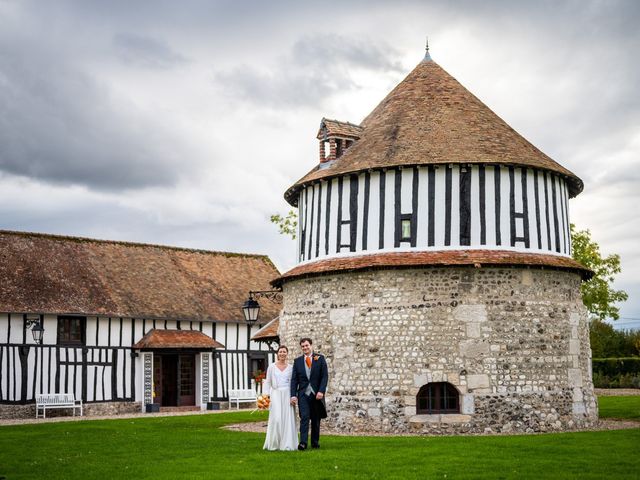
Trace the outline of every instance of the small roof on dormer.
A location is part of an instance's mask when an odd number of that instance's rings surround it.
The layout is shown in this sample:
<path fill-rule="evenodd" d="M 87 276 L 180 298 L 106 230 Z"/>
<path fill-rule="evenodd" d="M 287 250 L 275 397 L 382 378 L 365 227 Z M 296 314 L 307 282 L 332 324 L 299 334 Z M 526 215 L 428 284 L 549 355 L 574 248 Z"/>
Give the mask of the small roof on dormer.
<path fill-rule="evenodd" d="M 363 128 L 359 125 L 353 124 L 349 122 L 343 122 L 341 121 L 323 118 L 316 138 L 320 140 L 330 137 L 344 137 L 356 139 L 360 138 Z"/>
<path fill-rule="evenodd" d="M 362 122 L 360 137 L 340 158 L 329 166 L 315 167 L 285 192 L 285 199 L 292 205 L 297 205 L 297 193 L 305 183 L 373 169 L 381 169 L 402 166 L 445 164 L 466 164 L 509 165 L 529 167 L 555 172 L 567 178 L 571 198 L 582 191 L 583 183 L 576 175 L 556 162 L 530 143 L 443 69 L 427 55 L 402 82 L 395 87 L 386 97 Z"/>

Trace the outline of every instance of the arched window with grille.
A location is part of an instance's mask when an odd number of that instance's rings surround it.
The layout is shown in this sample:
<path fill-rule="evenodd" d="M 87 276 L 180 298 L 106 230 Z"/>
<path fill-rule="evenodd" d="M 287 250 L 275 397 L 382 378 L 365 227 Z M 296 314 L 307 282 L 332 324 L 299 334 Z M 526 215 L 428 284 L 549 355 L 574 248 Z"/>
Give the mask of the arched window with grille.
<path fill-rule="evenodd" d="M 437 382 L 424 385 L 420 388 L 417 396 L 416 411 L 417 414 L 431 414 L 456 413 L 460 413 L 460 407 L 459 392 L 452 384 L 445 382 Z"/>

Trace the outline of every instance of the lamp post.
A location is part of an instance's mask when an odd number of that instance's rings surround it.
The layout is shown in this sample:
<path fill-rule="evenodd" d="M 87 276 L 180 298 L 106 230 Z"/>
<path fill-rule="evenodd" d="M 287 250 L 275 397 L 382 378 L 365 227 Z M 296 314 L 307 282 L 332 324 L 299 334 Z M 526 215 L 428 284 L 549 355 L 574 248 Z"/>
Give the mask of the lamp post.
<path fill-rule="evenodd" d="M 31 329 L 33 338 L 36 344 L 42 344 L 44 329 L 42 322 L 41 316 L 33 314 L 25 316 L 25 323 L 27 329 Z"/>
<path fill-rule="evenodd" d="M 270 300 L 275 303 L 282 304 L 282 290 L 271 290 L 269 291 L 249 291 L 249 298 L 243 303 L 242 310 L 246 323 L 250 326 L 254 325 L 258 320 L 260 309 L 261 308 L 257 298 L 265 298 Z"/>

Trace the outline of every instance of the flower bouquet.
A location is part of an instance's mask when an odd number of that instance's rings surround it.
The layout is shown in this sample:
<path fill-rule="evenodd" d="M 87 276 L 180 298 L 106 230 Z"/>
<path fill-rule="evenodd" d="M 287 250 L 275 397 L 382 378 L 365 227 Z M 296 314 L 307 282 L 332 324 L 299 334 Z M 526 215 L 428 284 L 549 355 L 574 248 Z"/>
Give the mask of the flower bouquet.
<path fill-rule="evenodd" d="M 268 410 L 270 405 L 270 396 L 265 394 L 262 394 L 257 397 L 257 405 L 259 410 Z"/>

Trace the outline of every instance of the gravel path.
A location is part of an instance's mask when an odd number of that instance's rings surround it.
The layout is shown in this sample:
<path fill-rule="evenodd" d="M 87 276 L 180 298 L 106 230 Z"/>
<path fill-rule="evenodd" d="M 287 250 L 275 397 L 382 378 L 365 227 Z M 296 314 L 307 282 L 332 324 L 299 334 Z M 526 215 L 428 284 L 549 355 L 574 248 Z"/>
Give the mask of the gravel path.
<path fill-rule="evenodd" d="M 231 410 L 218 410 L 214 411 L 195 411 L 177 412 L 122 414 L 118 415 L 102 416 L 63 416 L 44 419 L 0 419 L 0 426 L 49 423 L 76 421 L 91 420 L 128 419 L 192 415 L 208 415 L 228 412 Z M 606 430 L 640 428 L 640 422 L 616 420 L 599 420 L 598 425 L 592 430 Z M 223 428 L 236 431 L 261 432 L 266 432 L 266 422 L 253 422 L 249 423 L 230 425 Z M 640 389 L 595 389 L 596 396 L 631 396 L 640 395 Z M 323 428 L 323 433 L 334 435 L 356 435 L 340 431 L 331 431 L 327 428 Z M 239 411 L 252 411 L 252 409 L 242 409 Z M 385 434 L 367 434 L 370 435 L 387 435 Z"/>
<path fill-rule="evenodd" d="M 55 423 L 62 422 L 93 420 L 128 419 L 136 419 L 162 417 L 175 416 L 198 415 L 207 415 L 241 411 L 250 412 L 254 409 L 243 409 L 235 410 L 194 411 L 176 412 L 146 413 L 125 414 L 102 416 L 62 416 L 43 419 L 41 418 L 37 419 L 33 418 L 27 419 L 0 419 L 0 427 L 3 426 L 27 424 Z"/>
<path fill-rule="evenodd" d="M 608 420 L 599 420 L 596 426 L 592 428 L 581 430 L 579 431 L 592 431 L 615 430 L 631 429 L 640 428 L 640 421 L 620 420 Z M 420 434 L 406 433 L 402 434 L 394 433 L 354 433 L 322 427 L 322 435 L 350 436 L 442 436 L 433 434 Z M 227 425 L 222 428 L 232 431 L 260 433 L 266 433 L 267 421 L 261 421 L 259 422 L 244 423 Z M 526 433 L 481 433 L 457 434 L 455 435 L 468 436 L 505 435 L 528 435 L 548 433 L 565 433 L 563 432 L 538 432 L 530 434 Z"/>
<path fill-rule="evenodd" d="M 594 391 L 597 396 L 640 396 L 640 389 L 607 389 L 595 388 Z"/>

